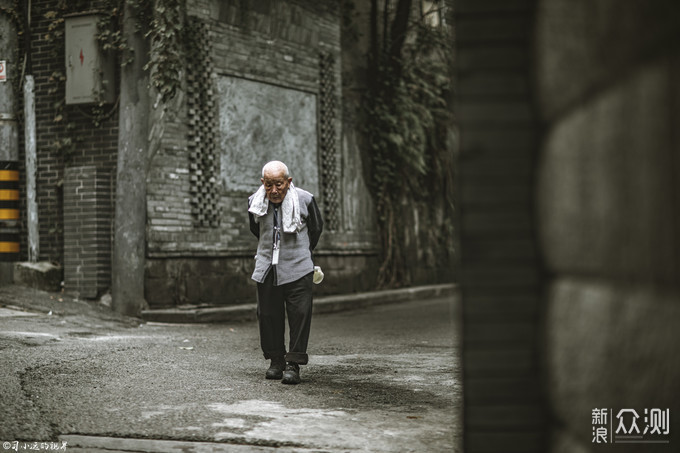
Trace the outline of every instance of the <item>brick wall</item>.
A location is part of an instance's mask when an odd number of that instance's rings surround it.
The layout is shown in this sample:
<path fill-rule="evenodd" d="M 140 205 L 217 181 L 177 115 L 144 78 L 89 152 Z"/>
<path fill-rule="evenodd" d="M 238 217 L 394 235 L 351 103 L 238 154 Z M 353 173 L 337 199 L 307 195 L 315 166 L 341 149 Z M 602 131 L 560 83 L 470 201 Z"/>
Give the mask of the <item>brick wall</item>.
<path fill-rule="evenodd" d="M 37 152 L 37 190 L 40 245 L 40 259 L 64 263 L 63 222 L 63 188 L 66 168 L 90 165 L 106 171 L 108 175 L 115 174 L 117 151 L 117 130 L 118 120 L 116 105 L 103 106 L 104 116 L 99 126 L 94 126 L 93 119 L 96 112 L 89 106 L 64 106 L 60 121 L 55 121 L 57 114 L 55 104 L 64 101 L 64 83 L 53 78 L 55 72 L 65 73 L 64 64 L 64 48 L 63 37 L 53 42 L 45 37 L 54 34 L 48 30 L 51 21 L 44 16 L 50 11 L 57 11 L 61 14 L 93 10 L 103 5 L 101 1 L 81 2 L 77 11 L 72 5 L 65 10 L 58 9 L 58 2 L 54 0 L 32 1 L 31 18 L 31 42 L 32 72 L 35 79 L 35 88 Z M 68 137 L 74 141 L 74 150 L 67 155 L 55 148 L 55 142 Z M 24 166 L 23 136 L 20 140 L 20 160 L 22 176 L 25 172 Z M 22 259 L 27 259 L 25 228 L 22 238 Z M 63 32 L 63 23 L 58 28 Z"/>
<path fill-rule="evenodd" d="M 215 182 L 219 200 L 219 226 L 197 226 L 192 209 L 197 203 L 193 187 L 196 179 L 205 176 L 196 172 L 193 163 L 190 120 L 196 108 L 205 109 L 205 105 L 189 105 L 195 85 L 189 79 L 165 117 L 161 147 L 152 162 L 148 183 L 148 249 L 146 297 L 152 307 L 185 303 L 230 304 L 252 299 L 254 293 L 249 277 L 252 271 L 256 240 L 248 230 L 247 202 L 250 191 L 228 191 Z M 203 89 L 215 91 L 214 77 L 229 76 L 319 95 L 320 53 L 328 53 L 334 58 L 335 95 L 338 108 L 334 121 L 336 139 L 335 166 L 340 173 L 341 94 L 340 21 L 338 5 L 334 2 L 283 1 L 279 2 L 192 1 L 187 4 L 190 20 L 206 31 L 208 43 L 200 44 L 210 48 L 208 66 L 213 72 L 212 86 Z M 319 258 L 338 270 L 335 288 L 368 289 L 366 257 L 374 256 L 375 238 L 363 225 L 351 229 L 342 221 L 345 210 L 338 210 L 339 222 L 334 231 L 327 230 L 322 237 L 317 253 Z M 323 167 L 318 169 L 322 190 L 314 196 L 325 209 L 324 190 L 329 181 L 324 180 Z M 340 197 L 346 186 L 337 185 L 335 189 Z M 257 183 L 260 174 L 252 174 L 253 182 Z M 216 150 L 215 157 L 220 158 L 220 150 Z M 217 168 L 228 163 L 218 162 Z"/>
<path fill-rule="evenodd" d="M 212 65 L 216 74 L 232 76 L 318 94 L 319 52 L 324 49 L 339 53 L 339 26 L 337 12 L 326 10 L 322 1 L 318 7 L 304 7 L 293 2 L 278 2 L 274 11 L 258 7 L 256 2 L 241 11 L 238 6 L 249 4 L 242 2 L 189 2 L 189 14 L 203 24 L 209 35 L 212 48 Z M 168 116 L 161 148 L 153 160 L 149 181 L 149 253 L 151 257 L 186 255 L 214 256 L 250 253 L 253 243 L 247 236 L 247 216 L 244 208 L 249 192 L 221 192 L 221 228 L 194 228 L 190 209 L 192 176 L 188 151 L 188 109 L 184 102 L 178 101 Z M 323 205 L 320 194 L 314 194 Z M 256 182 L 260 175 L 252 175 Z M 339 65 L 336 76 L 340 79 Z"/>
<path fill-rule="evenodd" d="M 376 246 L 368 194 L 361 190 L 354 175 L 360 168 L 358 161 L 340 153 L 342 125 L 340 101 L 341 89 L 340 20 L 337 2 L 223 2 L 212 0 L 188 2 L 189 18 L 205 27 L 210 44 L 211 76 L 235 77 L 320 95 L 320 54 L 332 56 L 337 111 L 333 121 L 335 131 L 334 174 L 324 173 L 329 166 L 320 161 L 319 178 L 323 188 L 315 197 L 325 209 L 325 196 L 333 195 L 343 205 L 337 207 L 335 231 L 324 234 L 316 256 L 338 270 L 337 284 L 326 287 L 368 289 L 366 262 L 374 256 Z M 206 281 L 192 286 L 194 279 L 206 273 L 205 260 L 212 260 L 219 279 L 233 271 L 235 286 L 228 294 L 250 294 L 249 278 L 256 241 L 247 230 L 246 192 L 228 192 L 216 185 L 218 226 L 196 225 L 195 179 L 200 177 L 191 154 L 189 121 L 192 117 L 190 82 L 185 77 L 183 90 L 155 124 L 154 132 L 161 146 L 153 152 L 148 182 L 148 230 L 147 296 L 152 304 L 175 304 L 181 302 L 234 303 L 239 297 L 218 297 Z M 94 124 L 96 113 L 90 106 L 64 106 L 57 121 L 55 105 L 64 99 L 64 83 L 53 79 L 55 73 L 64 73 L 63 37 L 52 43 L 46 36 L 51 22 L 44 15 L 53 10 L 60 15 L 98 9 L 104 2 L 94 1 L 65 5 L 61 10 L 56 0 L 32 2 L 32 70 L 36 83 L 38 170 L 38 190 L 41 251 L 40 258 L 64 263 L 73 249 L 64 247 L 64 223 L 66 170 L 94 166 L 100 179 L 109 177 L 114 186 L 117 154 L 118 104 L 104 106 L 99 126 Z M 165 295 L 167 286 L 186 289 L 170 301 Z M 66 153 L 53 145 L 69 138 L 75 145 Z M 108 252 L 111 240 L 99 234 L 100 248 Z M 197 273 L 177 272 L 178 261 Z M 333 192 L 325 190 L 335 177 Z M 106 221 L 113 223 L 113 210 Z M 22 148 L 19 162 L 23 165 L 24 157 Z M 26 249 L 24 232 L 22 250 Z"/>
<path fill-rule="evenodd" d="M 65 170 L 64 195 L 64 287 L 67 292 L 86 298 L 96 298 L 110 286 L 111 276 L 111 242 L 112 232 L 111 213 L 113 205 L 110 173 L 94 166 L 83 166 L 81 167 L 69 167 Z"/>

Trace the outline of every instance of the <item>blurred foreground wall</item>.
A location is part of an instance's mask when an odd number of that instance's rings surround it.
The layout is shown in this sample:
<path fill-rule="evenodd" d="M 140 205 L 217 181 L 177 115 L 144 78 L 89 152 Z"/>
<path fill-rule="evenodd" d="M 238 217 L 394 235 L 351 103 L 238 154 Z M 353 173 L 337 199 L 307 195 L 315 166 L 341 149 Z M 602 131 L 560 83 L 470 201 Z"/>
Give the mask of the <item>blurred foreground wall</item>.
<path fill-rule="evenodd" d="M 545 367 L 550 410 L 554 417 L 552 442 L 554 452 L 598 451 L 593 440 L 592 409 L 610 408 L 608 429 L 617 431 L 620 421 L 616 416 L 621 409 L 636 409 L 640 434 L 644 434 L 645 410 L 670 408 L 671 436 L 643 436 L 642 440 L 670 440 L 670 444 L 616 444 L 616 451 L 678 451 L 680 444 L 676 421 L 680 414 L 680 357 L 677 350 L 680 344 L 680 144 L 680 3 L 670 0 L 640 1 L 544 0 L 538 3 L 536 38 L 536 90 L 546 128 L 538 162 L 537 199 L 540 246 L 549 278 L 546 282 L 546 308 Z M 632 418 L 625 418 L 624 427 L 630 434 Z"/>
<path fill-rule="evenodd" d="M 522 452 L 677 451 L 680 441 L 680 358 L 677 353 L 680 342 L 680 145 L 680 4 L 671 0 L 636 1 L 590 0 L 529 0 L 485 1 L 460 0 L 456 2 L 456 46 L 458 66 L 457 114 L 461 128 L 460 176 L 461 286 L 464 310 L 465 452 Z M 661 427 L 661 435 L 649 436 L 651 409 L 668 409 L 671 420 Z M 637 411 L 638 439 L 615 437 L 634 433 L 632 413 L 617 419 L 620 409 Z M 611 446 L 596 443 L 594 433 L 604 427 Z M 594 410 L 607 409 L 606 422 L 594 424 Z M 669 443 L 640 443 L 651 440 Z"/>

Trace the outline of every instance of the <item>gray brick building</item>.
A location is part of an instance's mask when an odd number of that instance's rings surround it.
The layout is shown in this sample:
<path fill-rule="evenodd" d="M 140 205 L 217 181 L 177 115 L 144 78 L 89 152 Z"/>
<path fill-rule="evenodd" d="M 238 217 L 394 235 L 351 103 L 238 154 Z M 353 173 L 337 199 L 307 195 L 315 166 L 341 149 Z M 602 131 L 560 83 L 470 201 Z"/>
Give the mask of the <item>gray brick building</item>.
<path fill-rule="evenodd" d="M 154 157 L 148 181 L 148 230 L 147 299 L 152 306 L 176 303 L 230 303 L 252 298 L 249 277 L 252 267 L 254 241 L 247 229 L 246 199 L 259 185 L 259 172 L 265 162 L 276 158 L 287 162 L 297 185 L 312 191 L 320 202 L 329 232 L 323 238 L 316 256 L 322 265 L 339 277 L 336 288 L 359 289 L 371 280 L 359 278 L 375 248 L 368 222 L 354 230 L 346 228 L 338 201 L 344 192 L 341 163 L 341 79 L 339 10 L 335 2 L 197 2 L 188 7 L 193 55 L 187 55 L 187 74 L 184 100 L 165 118 L 160 150 Z"/>
<path fill-rule="evenodd" d="M 147 183 L 145 298 L 151 307 L 193 304 L 225 305 L 253 300 L 250 276 L 256 242 L 247 229 L 246 197 L 258 188 L 261 165 L 274 158 L 288 163 L 295 184 L 314 193 L 326 219 L 326 230 L 315 256 L 329 277 L 319 289 L 322 294 L 370 289 L 374 283 L 377 258 L 374 215 L 357 144 L 345 138 L 352 135 L 352 127 L 343 125 L 341 34 L 341 13 L 338 1 L 291 1 L 245 2 L 198 0 L 186 2 L 187 35 L 181 88 L 162 114 L 155 114 L 149 139 L 153 141 Z M 107 1 L 76 2 L 70 5 L 47 0 L 31 4 L 31 37 L 23 45 L 31 57 L 36 86 L 38 154 L 37 187 L 40 233 L 40 259 L 63 263 L 65 291 L 91 299 L 109 290 L 113 239 L 119 109 L 116 101 L 102 105 L 65 103 L 64 66 L 68 51 L 64 49 L 64 26 L 57 18 L 107 10 Z M 21 250 L 25 250 L 26 234 L 24 229 Z"/>

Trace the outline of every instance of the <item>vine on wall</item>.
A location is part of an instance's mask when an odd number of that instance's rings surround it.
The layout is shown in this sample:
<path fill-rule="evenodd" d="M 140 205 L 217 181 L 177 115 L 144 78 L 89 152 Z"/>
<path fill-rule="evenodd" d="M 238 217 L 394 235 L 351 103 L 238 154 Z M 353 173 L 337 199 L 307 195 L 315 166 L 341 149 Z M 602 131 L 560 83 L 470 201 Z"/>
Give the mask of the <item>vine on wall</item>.
<path fill-rule="evenodd" d="M 52 121 L 57 127 L 57 135 L 52 144 L 52 149 L 67 159 L 73 154 L 78 139 L 74 136 L 75 122 L 69 121 L 65 106 L 65 98 L 59 94 L 64 93 L 64 87 L 66 76 L 64 69 L 55 69 L 48 78 L 49 86 L 47 94 L 56 98 L 53 104 L 54 111 Z M 50 43 L 50 55 L 58 61 L 63 60 L 64 26 L 64 16 L 70 12 L 68 4 L 65 0 L 58 0 L 53 7 L 43 13 L 43 17 L 48 20 L 47 33 L 37 38 Z"/>
<path fill-rule="evenodd" d="M 149 61 L 144 69 L 150 70 L 150 79 L 152 84 L 161 97 L 162 101 L 166 103 L 174 97 L 182 82 L 183 66 L 183 43 L 189 35 L 185 33 L 186 15 L 186 0 L 156 0 L 153 17 L 149 24 L 149 30 L 146 36 L 150 37 L 152 46 Z"/>
<path fill-rule="evenodd" d="M 381 42 L 375 42 L 370 56 L 371 76 L 371 89 L 365 99 L 367 119 L 365 128 L 370 154 L 372 190 L 376 204 L 378 228 L 382 254 L 378 277 L 378 287 L 396 287 L 410 284 L 407 246 L 412 236 L 413 225 L 404 220 L 413 216 L 413 203 L 421 202 L 433 209 L 437 207 L 452 211 L 452 154 L 449 137 L 451 132 L 452 117 L 447 101 L 451 92 L 450 61 L 452 53 L 449 33 L 446 28 L 429 26 L 422 18 L 411 19 L 402 31 L 398 32 L 398 14 L 411 13 L 410 5 L 401 10 L 397 6 L 391 16 L 385 1 L 383 15 L 373 14 L 374 21 L 381 16 L 382 23 L 374 24 L 376 30 L 382 29 Z M 446 244 L 452 236 L 452 225 L 433 222 L 429 225 L 420 225 L 428 231 L 429 247 Z M 392 36 L 395 32 L 407 35 L 395 50 L 395 40 Z"/>

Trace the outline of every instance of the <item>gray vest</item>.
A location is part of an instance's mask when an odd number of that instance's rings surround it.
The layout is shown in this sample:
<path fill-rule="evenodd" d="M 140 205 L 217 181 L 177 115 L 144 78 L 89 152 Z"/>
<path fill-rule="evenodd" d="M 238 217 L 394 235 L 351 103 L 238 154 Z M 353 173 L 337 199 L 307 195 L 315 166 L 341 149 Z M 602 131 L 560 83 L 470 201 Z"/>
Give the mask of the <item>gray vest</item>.
<path fill-rule="evenodd" d="M 298 233 L 286 233 L 281 230 L 281 241 L 278 265 L 272 267 L 274 206 L 270 201 L 267 213 L 259 219 L 260 234 L 257 251 L 255 269 L 252 275 L 252 279 L 259 283 L 263 282 L 270 268 L 276 272 L 276 285 L 283 285 L 297 280 L 314 270 L 310 246 L 310 242 L 306 220 L 308 216 L 308 206 L 312 199 L 312 194 L 296 187 L 298 193 L 301 219 L 304 225 Z M 281 224 L 283 214 L 279 206 L 278 213 L 279 228 Z"/>

